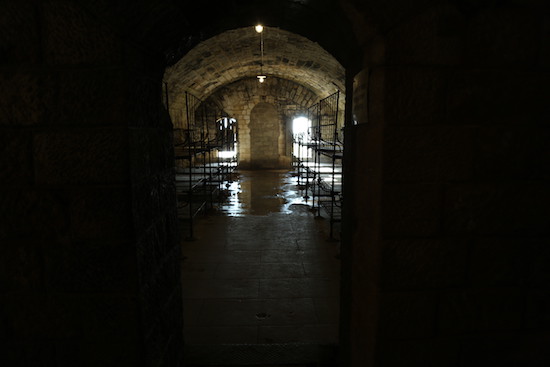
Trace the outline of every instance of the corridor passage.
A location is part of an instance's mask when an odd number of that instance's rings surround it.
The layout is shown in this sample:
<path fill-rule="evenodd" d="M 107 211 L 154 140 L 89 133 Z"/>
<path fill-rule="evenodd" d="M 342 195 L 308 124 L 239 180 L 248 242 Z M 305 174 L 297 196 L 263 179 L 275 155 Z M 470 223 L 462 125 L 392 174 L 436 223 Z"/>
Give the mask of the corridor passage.
<path fill-rule="evenodd" d="M 212 213 L 197 218 L 195 240 L 182 242 L 182 267 L 185 341 L 187 345 L 256 344 L 305 343 L 312 344 L 336 344 L 338 340 L 339 294 L 339 243 L 328 239 L 328 220 L 316 219 L 298 190 L 295 178 L 287 171 L 240 171 L 237 180 L 230 186 L 228 198 Z"/>

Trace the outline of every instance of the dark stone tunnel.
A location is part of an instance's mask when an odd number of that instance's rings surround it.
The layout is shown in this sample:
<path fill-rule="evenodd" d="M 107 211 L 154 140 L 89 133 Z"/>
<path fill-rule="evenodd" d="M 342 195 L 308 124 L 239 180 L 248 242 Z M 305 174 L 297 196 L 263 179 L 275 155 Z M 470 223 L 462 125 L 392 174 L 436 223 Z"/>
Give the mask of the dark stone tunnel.
<path fill-rule="evenodd" d="M 248 117 L 257 104 L 306 106 L 340 89 L 346 143 L 343 168 L 345 179 L 342 219 L 339 366 L 550 366 L 550 295 L 549 288 L 550 200 L 549 99 L 550 27 L 544 1 L 394 0 L 176 1 L 6 1 L 0 3 L 0 332 L 1 366 L 185 366 L 180 258 L 181 252 L 174 180 L 173 127 L 179 123 L 162 102 L 166 81 L 176 107 L 184 90 Z M 258 21 L 266 25 L 266 88 L 257 88 L 258 48 L 247 49 L 249 32 Z M 270 147 L 270 163 L 288 164 L 282 137 Z M 248 122 L 243 117 L 242 143 L 251 146 Z"/>

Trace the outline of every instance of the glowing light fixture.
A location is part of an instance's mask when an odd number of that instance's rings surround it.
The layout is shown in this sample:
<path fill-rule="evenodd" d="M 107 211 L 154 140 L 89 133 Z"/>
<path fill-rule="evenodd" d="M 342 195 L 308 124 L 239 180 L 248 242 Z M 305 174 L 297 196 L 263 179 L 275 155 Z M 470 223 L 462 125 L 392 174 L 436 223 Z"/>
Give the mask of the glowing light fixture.
<path fill-rule="evenodd" d="M 257 75 L 258 80 L 260 83 L 264 83 L 264 82 L 267 77 L 263 72 L 263 65 L 264 51 L 263 32 L 262 34 L 263 30 L 264 29 L 262 25 L 258 24 L 255 28 L 256 32 L 261 34 L 260 35 L 260 52 L 261 56 L 260 69 L 260 73 L 261 74 Z"/>

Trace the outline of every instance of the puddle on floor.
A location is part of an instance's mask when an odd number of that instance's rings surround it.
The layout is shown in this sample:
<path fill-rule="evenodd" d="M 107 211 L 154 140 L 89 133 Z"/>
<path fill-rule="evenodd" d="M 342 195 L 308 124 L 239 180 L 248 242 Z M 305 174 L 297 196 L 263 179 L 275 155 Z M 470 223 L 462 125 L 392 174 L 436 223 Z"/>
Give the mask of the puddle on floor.
<path fill-rule="evenodd" d="M 264 171 L 239 171 L 235 181 L 226 183 L 227 192 L 226 199 L 219 207 L 219 211 L 229 216 L 260 215 L 268 215 L 272 213 L 297 214 L 309 212 L 310 207 L 303 197 L 303 191 L 299 190 L 296 180 L 289 171 L 269 170 Z"/>

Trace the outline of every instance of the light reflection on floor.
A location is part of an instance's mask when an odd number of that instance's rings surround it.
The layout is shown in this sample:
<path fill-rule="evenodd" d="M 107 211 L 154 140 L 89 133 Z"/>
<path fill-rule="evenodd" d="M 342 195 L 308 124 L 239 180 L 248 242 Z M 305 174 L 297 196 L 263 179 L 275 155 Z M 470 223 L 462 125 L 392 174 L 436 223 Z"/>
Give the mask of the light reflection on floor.
<path fill-rule="evenodd" d="M 292 176 L 290 172 L 285 170 L 265 170 L 263 171 L 239 171 L 234 182 L 227 182 L 224 186 L 227 190 L 227 198 L 219 205 L 219 211 L 229 216 L 239 217 L 250 214 L 255 215 L 268 215 L 272 213 L 297 214 L 310 208 L 302 196 L 304 194 L 298 189 L 296 178 Z"/>
<path fill-rule="evenodd" d="M 303 198 L 305 191 L 298 189 L 297 180 L 290 171 L 241 171 L 234 176 L 234 182 L 228 182 L 229 196 L 211 215 L 197 216 L 194 241 L 182 241 L 182 289 L 187 355 L 205 359 L 211 355 L 219 359 L 208 365 L 226 365 L 227 359 L 222 359 L 219 346 L 236 345 L 249 346 L 310 345 L 335 346 L 338 341 L 340 278 L 339 243 L 328 239 L 328 221 L 316 218 Z M 268 356 L 280 356 L 271 349 Z M 212 348 L 209 354 L 201 347 Z M 243 356 L 231 352 L 231 356 Z"/>

